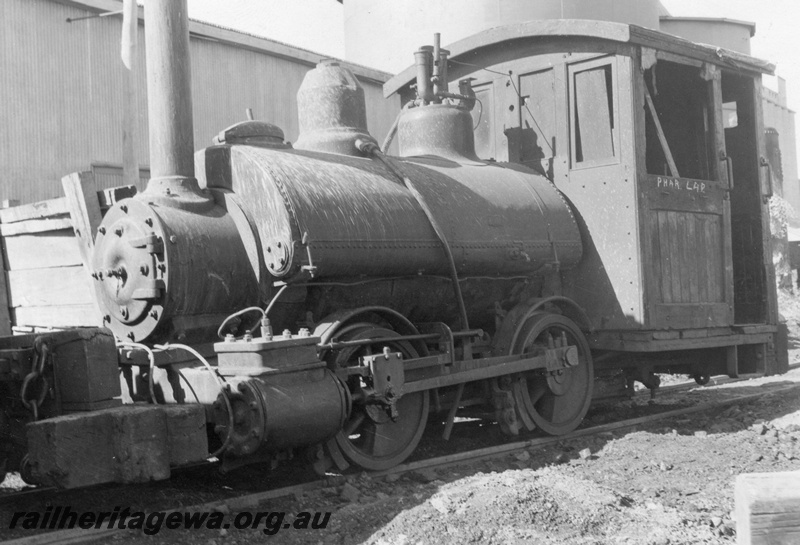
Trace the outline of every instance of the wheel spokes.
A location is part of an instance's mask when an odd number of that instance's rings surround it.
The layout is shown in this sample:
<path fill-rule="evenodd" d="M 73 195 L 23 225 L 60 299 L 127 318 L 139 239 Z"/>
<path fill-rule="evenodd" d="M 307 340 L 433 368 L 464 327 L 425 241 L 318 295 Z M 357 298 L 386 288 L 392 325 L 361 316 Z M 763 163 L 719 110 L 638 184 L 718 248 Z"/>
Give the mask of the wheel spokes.
<path fill-rule="evenodd" d="M 344 435 L 348 437 L 352 435 L 365 420 L 366 416 L 363 412 L 359 412 L 352 417 L 349 421 L 346 426 L 343 430 Z"/>
<path fill-rule="evenodd" d="M 546 370 L 544 375 L 529 373 L 525 377 L 527 396 L 522 395 L 525 402 L 518 410 L 526 411 L 526 415 L 535 425 L 548 434 L 559 435 L 571 432 L 579 425 L 590 405 L 593 382 L 593 371 L 588 344 L 579 329 L 572 321 L 561 315 L 543 313 L 534 316 L 523 325 L 519 336 L 523 341 L 517 345 L 525 354 L 538 355 L 549 349 L 571 347 L 577 348 L 579 352 L 578 365 L 574 367 Z"/>
<path fill-rule="evenodd" d="M 350 419 L 334 439 L 336 445 L 346 460 L 369 470 L 387 469 L 400 463 L 411 454 L 419 441 L 427 421 L 429 402 L 427 392 L 418 392 L 404 396 L 397 402 L 397 421 L 389 419 L 388 408 L 380 405 L 367 405 L 365 397 L 354 395 L 362 389 L 371 387 L 371 381 L 361 379 L 348 382 L 351 392 L 358 401 L 354 404 Z M 388 345 L 392 351 L 402 353 L 405 358 L 417 357 L 415 350 L 408 342 L 386 340 L 378 344 L 370 344 L 343 350 L 336 355 L 335 364 L 340 367 L 355 365 L 360 357 L 382 352 L 384 346 Z M 377 338 L 387 339 L 398 336 L 395 331 L 364 323 L 346 327 L 336 340 L 347 341 Z"/>

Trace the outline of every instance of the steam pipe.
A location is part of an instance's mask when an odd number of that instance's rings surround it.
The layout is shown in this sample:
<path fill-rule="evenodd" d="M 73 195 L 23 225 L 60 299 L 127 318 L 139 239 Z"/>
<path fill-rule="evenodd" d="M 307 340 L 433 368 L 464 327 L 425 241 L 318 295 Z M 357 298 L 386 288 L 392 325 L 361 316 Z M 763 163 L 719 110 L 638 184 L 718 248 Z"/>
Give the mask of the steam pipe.
<path fill-rule="evenodd" d="M 200 197 L 199 187 L 195 178 L 193 129 L 187 0 L 148 0 L 145 10 L 145 27 L 147 66 L 147 76 L 151 178 L 145 193 L 157 195 Z"/>
<path fill-rule="evenodd" d="M 439 89 L 440 93 L 444 93 L 448 91 L 448 80 L 447 59 L 449 55 L 449 51 L 445 49 L 440 49 L 440 54 L 438 59 L 439 67 L 438 73 Z"/>
<path fill-rule="evenodd" d="M 432 59 L 432 48 L 429 46 L 422 46 L 415 54 L 415 63 L 417 71 L 417 93 L 420 99 L 427 103 L 432 101 L 434 96 L 431 87 Z"/>
<path fill-rule="evenodd" d="M 433 75 L 432 79 L 433 83 L 433 93 L 435 98 L 438 98 L 441 91 L 442 90 L 440 82 L 440 59 L 441 55 L 440 40 L 440 33 L 434 33 L 433 60 Z"/>

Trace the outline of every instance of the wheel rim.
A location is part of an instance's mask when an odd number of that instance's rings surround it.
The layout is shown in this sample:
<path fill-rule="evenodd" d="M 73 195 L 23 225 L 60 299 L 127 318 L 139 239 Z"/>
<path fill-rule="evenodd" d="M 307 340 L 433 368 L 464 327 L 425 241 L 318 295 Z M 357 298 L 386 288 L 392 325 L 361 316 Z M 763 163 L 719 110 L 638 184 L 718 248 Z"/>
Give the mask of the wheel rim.
<path fill-rule="evenodd" d="M 392 421 L 386 409 L 376 404 L 365 404 L 363 400 L 354 401 L 350 416 L 334 439 L 342 454 L 349 462 L 370 470 L 381 470 L 390 468 L 404 461 L 415 449 L 424 431 L 428 416 L 429 402 L 427 392 L 416 392 L 401 396 L 396 405 L 398 414 L 397 420 Z M 390 350 L 402 353 L 404 358 L 417 357 L 417 353 L 409 343 L 398 340 L 376 344 L 344 349 L 329 355 L 329 362 L 340 368 L 355 365 L 359 357 L 382 351 L 384 346 L 389 346 Z M 338 341 L 349 341 L 380 337 L 385 338 L 399 337 L 396 332 L 368 323 L 350 325 L 336 336 Z M 349 378 L 347 385 L 350 391 L 357 398 L 362 386 L 370 386 L 368 379 L 355 375 Z"/>
<path fill-rule="evenodd" d="M 534 425 L 550 435 L 562 435 L 573 431 L 580 423 L 588 410 L 591 401 L 593 386 L 593 367 L 588 343 L 577 325 L 569 319 L 557 314 L 538 313 L 530 317 L 521 328 L 512 353 L 536 355 L 542 353 L 553 343 L 558 345 L 564 337 L 568 346 L 575 346 L 578 351 L 578 364 L 572 367 L 560 369 L 555 374 L 543 369 L 524 374 L 520 381 L 520 387 L 515 389 L 517 404 L 520 411 L 532 421 Z"/>

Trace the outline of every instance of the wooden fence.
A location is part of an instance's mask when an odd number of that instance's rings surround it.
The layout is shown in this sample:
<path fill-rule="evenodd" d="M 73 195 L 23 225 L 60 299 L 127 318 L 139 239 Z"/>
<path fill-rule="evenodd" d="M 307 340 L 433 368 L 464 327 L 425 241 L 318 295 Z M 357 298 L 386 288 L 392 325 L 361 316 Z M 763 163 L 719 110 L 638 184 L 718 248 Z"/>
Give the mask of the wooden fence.
<path fill-rule="evenodd" d="M 133 185 L 97 191 L 93 172 L 82 172 L 63 177 L 64 197 L 0 210 L 0 233 L 4 274 L 0 278 L 0 335 L 41 330 L 102 325 L 101 316 L 94 300 L 90 265 L 93 237 L 105 211 L 117 200 L 134 195 L 137 191 Z"/>

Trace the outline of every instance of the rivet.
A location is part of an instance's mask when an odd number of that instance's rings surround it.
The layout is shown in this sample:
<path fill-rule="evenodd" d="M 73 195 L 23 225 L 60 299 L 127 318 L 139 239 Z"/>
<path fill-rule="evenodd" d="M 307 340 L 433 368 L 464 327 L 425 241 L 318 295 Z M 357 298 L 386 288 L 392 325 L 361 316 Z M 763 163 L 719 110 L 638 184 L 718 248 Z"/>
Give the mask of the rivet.
<path fill-rule="evenodd" d="M 135 338 L 135 336 L 133 332 L 129 332 L 127 335 L 127 336 L 130 340 L 134 340 Z"/>
<path fill-rule="evenodd" d="M 104 315 L 103 318 L 103 322 L 110 322 L 111 318 L 110 315 Z"/>
<path fill-rule="evenodd" d="M 98 228 L 98 232 L 102 235 L 104 235 L 106 232 L 106 228 L 102 226 L 101 226 Z"/>
<path fill-rule="evenodd" d="M 146 224 L 151 227 L 153 226 L 153 222 L 152 218 L 146 218 L 145 221 Z"/>
<path fill-rule="evenodd" d="M 286 262 L 285 258 L 280 258 L 280 263 L 281 265 L 285 265 Z"/>
<path fill-rule="evenodd" d="M 271 253 L 272 251 L 271 246 L 268 246 L 267 249 L 267 253 Z"/>
<path fill-rule="evenodd" d="M 158 311 L 154 310 L 153 309 L 150 313 L 150 316 L 154 319 L 158 319 Z"/>
<path fill-rule="evenodd" d="M 282 243 L 281 242 L 277 242 L 276 246 L 279 248 L 283 247 L 282 246 Z"/>
<path fill-rule="evenodd" d="M 169 238 L 170 243 L 174 244 L 177 242 L 177 238 L 175 235 L 171 235 Z"/>
<path fill-rule="evenodd" d="M 128 206 L 123 204 L 123 205 L 120 206 L 120 208 L 123 213 L 127 213 L 128 211 Z"/>
<path fill-rule="evenodd" d="M 115 229 L 115 233 L 116 235 L 121 237 L 123 233 L 124 232 L 122 227 L 118 227 Z"/>
<path fill-rule="evenodd" d="M 149 266 L 146 264 L 144 264 L 140 266 L 140 271 L 142 275 L 147 276 L 149 273 Z"/>
<path fill-rule="evenodd" d="M 126 305 L 121 305 L 119 308 L 121 314 L 123 318 L 127 319 L 129 314 L 129 311 Z"/>

